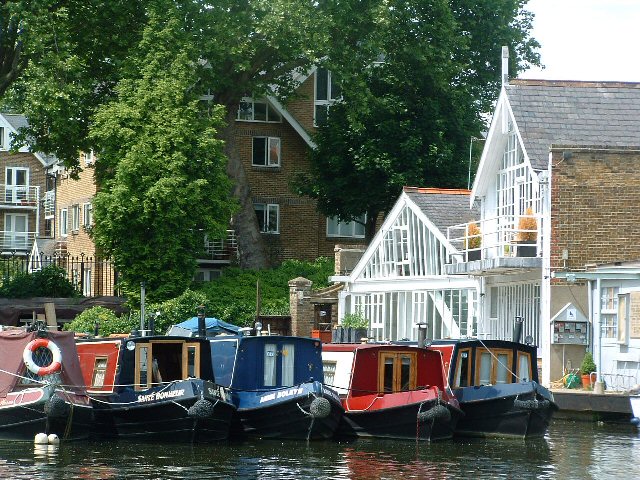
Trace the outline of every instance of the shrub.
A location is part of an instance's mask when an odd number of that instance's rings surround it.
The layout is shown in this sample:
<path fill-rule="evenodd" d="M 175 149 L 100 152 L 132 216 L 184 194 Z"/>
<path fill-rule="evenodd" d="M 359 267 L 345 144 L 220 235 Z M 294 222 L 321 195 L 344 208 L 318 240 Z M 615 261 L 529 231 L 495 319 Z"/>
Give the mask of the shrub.
<path fill-rule="evenodd" d="M 65 325 L 64 329 L 76 332 L 93 334 L 97 322 L 99 329 L 99 335 L 105 336 L 115 333 L 128 333 L 139 326 L 139 321 L 130 315 L 117 316 L 113 311 L 105 307 L 97 306 L 86 310 L 76 316 L 73 321 Z"/>
<path fill-rule="evenodd" d="M 467 229 L 467 233 L 465 239 L 465 250 L 476 249 L 480 249 L 482 240 L 481 231 L 477 223 L 470 223 Z"/>
<path fill-rule="evenodd" d="M 10 279 L 5 279 L 0 290 L 0 296 L 7 298 L 51 297 L 67 298 L 80 296 L 80 294 L 68 278 L 66 272 L 63 268 L 53 265 L 49 265 L 41 270 L 33 273 L 21 273 Z"/>
<path fill-rule="evenodd" d="M 586 352 L 581 365 L 580 370 L 583 375 L 587 375 L 592 373 L 596 371 L 596 366 L 594 362 L 592 354 L 590 352 Z"/>
<path fill-rule="evenodd" d="M 351 313 L 345 314 L 341 321 L 340 325 L 345 328 L 367 329 L 369 326 L 369 320 L 363 315 L 359 312 Z"/>
<path fill-rule="evenodd" d="M 516 241 L 521 242 L 534 243 L 537 239 L 537 221 L 532 208 L 528 207 L 525 212 L 526 213 L 519 218 L 518 231 L 516 237 Z"/>

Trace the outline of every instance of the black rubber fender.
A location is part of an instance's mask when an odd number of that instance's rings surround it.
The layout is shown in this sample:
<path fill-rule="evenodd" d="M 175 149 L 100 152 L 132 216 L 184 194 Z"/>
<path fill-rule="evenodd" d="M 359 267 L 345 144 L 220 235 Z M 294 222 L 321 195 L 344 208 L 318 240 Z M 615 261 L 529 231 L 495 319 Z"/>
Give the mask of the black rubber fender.
<path fill-rule="evenodd" d="M 438 404 L 428 410 L 418 413 L 417 417 L 420 422 L 430 421 L 441 422 L 445 423 L 451 421 L 451 412 L 444 405 Z"/>
<path fill-rule="evenodd" d="M 44 406 L 44 411 L 47 416 L 53 418 L 60 418 L 68 416 L 70 409 L 69 404 L 62 398 L 54 394 Z"/>

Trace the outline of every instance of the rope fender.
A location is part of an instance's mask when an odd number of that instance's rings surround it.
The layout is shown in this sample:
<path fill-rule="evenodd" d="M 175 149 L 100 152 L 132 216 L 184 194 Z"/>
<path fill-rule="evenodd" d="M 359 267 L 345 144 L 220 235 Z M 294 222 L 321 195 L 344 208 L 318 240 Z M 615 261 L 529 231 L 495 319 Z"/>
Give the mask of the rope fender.
<path fill-rule="evenodd" d="M 328 417 L 331 411 L 331 407 L 330 403 L 326 398 L 322 397 L 317 397 L 313 399 L 310 405 L 309 410 L 310 415 L 316 418 L 323 418 Z"/>
<path fill-rule="evenodd" d="M 451 419 L 451 413 L 447 407 L 440 404 L 438 404 L 427 410 L 423 412 L 418 412 L 417 417 L 418 421 L 421 422 L 431 421 L 443 423 L 448 423 Z"/>
<path fill-rule="evenodd" d="M 187 412 L 189 417 L 199 419 L 203 419 L 212 416 L 214 412 L 215 404 L 205 399 L 199 399 L 190 407 Z"/>
<path fill-rule="evenodd" d="M 51 418 L 59 418 L 67 416 L 69 413 L 70 407 L 68 403 L 62 398 L 54 394 L 44 406 L 44 411 L 47 416 Z"/>
<path fill-rule="evenodd" d="M 535 399 L 527 400 L 521 400 L 517 398 L 514 401 L 514 407 L 525 410 L 540 410 L 548 408 L 550 404 L 549 400 L 544 399 L 542 400 Z"/>

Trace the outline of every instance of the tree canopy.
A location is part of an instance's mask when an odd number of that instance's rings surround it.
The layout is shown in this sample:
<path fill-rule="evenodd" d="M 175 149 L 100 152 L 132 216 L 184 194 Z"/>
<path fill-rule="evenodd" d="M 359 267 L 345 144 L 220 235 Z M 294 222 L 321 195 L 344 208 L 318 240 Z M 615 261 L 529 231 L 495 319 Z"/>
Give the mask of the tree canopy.
<path fill-rule="evenodd" d="M 224 114 L 221 107 L 203 110 L 198 93 L 192 88 L 199 79 L 194 65 L 199 55 L 179 20 L 179 12 L 167 1 L 163 8 L 152 9 L 139 46 L 133 51 L 126 69 L 129 75 L 121 79 L 115 89 L 116 98 L 97 109 L 91 129 L 91 140 L 101 146 L 100 160 L 96 168 L 101 187 L 94 200 L 95 220 L 93 235 L 96 245 L 112 258 L 117 269 L 122 272 L 125 291 L 136 292 L 144 280 L 151 299 L 164 299 L 180 294 L 189 284 L 195 271 L 195 258 L 204 248 L 204 234 L 221 237 L 235 206 L 228 194 L 230 186 L 225 173 L 226 160 L 217 132 L 221 128 Z"/>
<path fill-rule="evenodd" d="M 341 99 L 330 108 L 327 124 L 320 129 L 315 137 L 318 147 L 312 154 L 312 171 L 295 181 L 298 191 L 318 200 L 320 210 L 328 216 L 337 216 L 346 221 L 356 220 L 366 213 L 366 237 L 372 239 L 379 214 L 388 212 L 404 186 L 466 187 L 469 171 L 469 144 L 471 137 L 479 137 L 484 126 L 481 116 L 497 96 L 500 80 L 501 44 L 514 45 L 518 53 L 511 61 L 514 73 L 539 60 L 534 50 L 538 43 L 529 37 L 530 15 L 521 9 L 526 2 L 519 0 L 495 0 L 488 2 L 433 0 L 390 0 L 385 18 L 378 26 L 375 39 L 371 39 L 380 60 L 354 73 L 352 63 L 326 62 L 341 82 Z"/>

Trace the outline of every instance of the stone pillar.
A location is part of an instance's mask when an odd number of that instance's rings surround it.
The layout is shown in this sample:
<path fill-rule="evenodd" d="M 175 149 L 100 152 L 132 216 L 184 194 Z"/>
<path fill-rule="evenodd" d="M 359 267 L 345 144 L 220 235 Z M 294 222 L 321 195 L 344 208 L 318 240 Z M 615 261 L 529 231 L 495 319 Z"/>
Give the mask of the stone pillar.
<path fill-rule="evenodd" d="M 314 324 L 314 308 L 311 302 L 310 294 L 311 292 L 312 281 L 302 277 L 299 277 L 289 281 L 290 295 L 290 304 L 291 326 L 292 335 L 299 336 L 310 337 Z"/>

